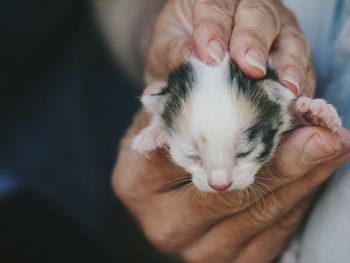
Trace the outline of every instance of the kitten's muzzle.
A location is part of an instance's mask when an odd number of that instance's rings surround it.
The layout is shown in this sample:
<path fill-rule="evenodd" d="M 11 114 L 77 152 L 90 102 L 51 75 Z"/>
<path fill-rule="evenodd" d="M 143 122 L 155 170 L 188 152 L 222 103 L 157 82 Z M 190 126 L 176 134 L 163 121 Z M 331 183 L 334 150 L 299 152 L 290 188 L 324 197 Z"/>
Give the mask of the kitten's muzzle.
<path fill-rule="evenodd" d="M 208 185 L 213 189 L 217 191 L 223 191 L 228 189 L 232 184 L 232 182 L 227 171 L 222 169 L 216 169 L 211 172 L 209 177 L 208 180 Z"/>

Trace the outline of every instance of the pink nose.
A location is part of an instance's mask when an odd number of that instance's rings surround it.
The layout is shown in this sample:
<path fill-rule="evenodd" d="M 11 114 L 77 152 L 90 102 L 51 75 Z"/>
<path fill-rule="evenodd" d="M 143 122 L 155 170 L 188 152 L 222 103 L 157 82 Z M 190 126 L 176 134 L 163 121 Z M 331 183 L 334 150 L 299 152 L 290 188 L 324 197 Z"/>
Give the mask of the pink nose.
<path fill-rule="evenodd" d="M 223 191 L 229 188 L 232 184 L 232 182 L 228 181 L 226 182 L 221 183 L 213 182 L 208 182 L 209 186 L 215 190 L 219 191 Z"/>

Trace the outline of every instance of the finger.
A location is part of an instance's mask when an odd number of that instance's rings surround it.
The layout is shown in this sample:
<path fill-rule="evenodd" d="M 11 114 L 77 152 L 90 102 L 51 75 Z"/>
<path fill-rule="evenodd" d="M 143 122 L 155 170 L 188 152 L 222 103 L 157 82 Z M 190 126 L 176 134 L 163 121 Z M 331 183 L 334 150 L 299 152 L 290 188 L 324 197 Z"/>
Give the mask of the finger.
<path fill-rule="evenodd" d="M 229 40 L 231 35 L 233 22 L 233 15 L 237 1 L 227 0 L 197 0 L 194 6 L 193 13 L 193 25 L 194 23 L 193 39 L 196 55 L 203 61 L 210 65 L 218 64 L 223 59 L 225 54 L 228 49 Z"/>
<path fill-rule="evenodd" d="M 172 164 L 161 154 L 157 153 L 149 159 L 142 157 L 139 161 L 130 150 L 130 143 L 126 142 L 133 136 L 147 123 L 147 116 L 139 114 L 131 128 L 122 147 L 127 147 L 121 153 L 114 172 L 113 181 L 114 188 L 121 199 L 124 203 L 129 204 L 143 200 L 146 209 L 137 212 L 140 218 L 143 218 L 141 224 L 150 240 L 159 247 L 172 251 L 179 249 L 179 245 L 189 244 L 195 239 L 207 232 L 209 226 L 228 215 L 243 209 L 237 197 L 237 193 L 230 193 L 223 195 L 208 195 L 203 199 L 203 193 L 193 192 L 190 187 L 190 191 L 179 191 L 162 193 L 163 197 L 158 195 L 160 189 L 168 181 L 186 174 L 180 169 Z M 155 211 L 160 211 L 157 218 L 147 216 L 149 208 Z M 172 218 L 183 218 L 183 224 L 177 224 Z M 130 167 L 129 163 L 135 163 L 139 164 Z M 191 228 L 191 233 L 187 233 L 189 228 Z M 184 219 L 191 217 L 191 220 Z M 196 222 L 195 226 L 191 222 Z M 181 205 L 181 209 L 177 208 Z"/>
<path fill-rule="evenodd" d="M 262 228 L 283 216 L 292 209 L 293 205 L 301 200 L 317 189 L 321 184 L 325 182 L 336 169 L 342 164 L 350 158 L 350 151 L 340 156 L 336 159 L 319 165 L 313 169 L 306 175 L 291 183 L 279 188 L 279 189 L 274 192 L 274 199 L 277 202 L 268 202 L 263 212 L 262 210 L 256 206 L 252 206 L 248 211 L 248 213 L 242 214 L 242 217 L 256 226 L 250 228 L 253 234 L 254 230 L 264 229 Z"/>
<path fill-rule="evenodd" d="M 241 251 L 236 259 L 231 262 L 240 263 L 246 263 L 244 262 L 257 263 L 272 262 L 280 253 L 284 248 L 286 244 L 293 234 L 297 229 L 301 220 L 304 215 L 306 210 L 310 207 L 311 202 L 312 198 L 308 198 L 302 201 L 291 211 L 286 215 L 271 226 L 264 230 L 259 234 L 251 240 L 248 243 Z"/>
<path fill-rule="evenodd" d="M 199 247 L 195 245 L 199 243 L 203 240 L 197 240 L 195 244 L 186 248 L 183 252 L 184 257 L 190 262 L 216 262 L 257 263 L 271 262 L 278 254 L 285 245 L 287 241 L 296 229 L 300 220 L 304 214 L 310 201 L 306 200 L 301 202 L 290 212 L 273 225 L 270 226 L 254 236 L 252 239 L 247 240 L 244 238 L 245 234 L 243 231 L 230 238 L 230 246 L 220 246 L 224 236 L 220 237 L 220 240 L 212 240 L 208 247 Z M 216 245 L 219 241 L 220 245 Z M 237 242 L 231 242 L 232 241 L 239 241 Z"/>
<path fill-rule="evenodd" d="M 346 141 L 350 139 L 350 135 L 345 134 L 342 139 L 336 134 L 332 134 L 324 129 L 312 127 L 307 127 L 297 130 L 290 134 L 281 145 L 274 159 L 267 165 L 262 170 L 256 177 L 256 182 L 249 191 L 227 193 L 218 195 L 201 193 L 192 190 L 192 198 L 187 199 L 182 203 L 181 210 L 175 209 L 183 192 L 178 191 L 174 194 L 170 191 L 168 199 L 169 203 L 164 205 L 174 204 L 174 211 L 183 218 L 189 215 L 193 215 L 193 220 L 198 223 L 199 227 L 197 232 L 201 234 L 205 232 L 208 227 L 223 219 L 241 211 L 257 203 L 257 207 L 261 208 L 260 204 L 267 203 L 271 203 L 272 197 L 266 198 L 276 189 L 282 186 L 297 180 L 313 168 L 331 158 L 335 158 L 341 154 L 342 145 L 341 140 Z M 200 208 L 201 213 L 197 213 Z M 248 197 L 245 193 L 248 193 Z"/>
<path fill-rule="evenodd" d="M 345 151 L 350 148 L 347 146 L 342 147 L 342 141 L 350 140 L 350 135 L 345 134 L 340 138 L 338 134 L 333 134 L 325 129 L 314 127 L 305 127 L 296 130 L 287 136 L 280 145 L 274 158 L 261 169 L 255 177 L 255 183 L 250 189 L 240 192 L 236 192 L 218 195 L 208 195 L 205 200 L 207 206 L 203 218 L 210 222 L 209 218 L 214 222 L 245 209 L 258 201 L 260 205 L 264 198 L 276 189 L 284 185 L 292 182 L 300 178 L 313 168 L 320 164 L 330 159 L 335 158 L 341 154 L 343 149 Z M 193 206 L 194 202 L 188 202 L 188 206 Z"/>
<path fill-rule="evenodd" d="M 336 159 L 319 165 L 306 175 L 291 183 L 283 186 L 271 193 L 273 196 L 273 202 L 266 202 L 265 206 L 262 208 L 257 205 L 250 207 L 247 211 L 247 213 L 242 213 L 240 217 L 235 217 L 235 220 L 242 222 L 246 222 L 245 226 L 239 226 L 242 232 L 244 228 L 253 234 L 275 221 L 291 210 L 293 206 L 312 192 L 321 184 L 344 162 L 349 159 L 350 152 L 349 150 Z M 222 222 L 222 227 L 228 231 L 230 223 L 228 219 L 226 224 Z M 237 226 L 232 225 L 233 231 Z M 347 134 L 349 140 L 350 135 Z"/>
<path fill-rule="evenodd" d="M 238 248 L 262 231 L 273 224 L 291 211 L 295 205 L 314 191 L 322 183 L 328 178 L 332 172 L 350 157 L 350 153 L 337 159 L 321 165 L 316 168 L 306 176 L 301 178 L 295 182 L 280 188 L 274 194 L 274 198 L 275 202 L 267 202 L 263 208 L 256 205 L 251 207 L 245 212 L 228 218 L 213 227 L 194 245 L 190 247 L 186 253 L 190 257 L 204 252 L 206 258 L 213 257 L 219 248 L 223 253 L 223 258 L 231 257 L 233 248 Z"/>
<path fill-rule="evenodd" d="M 311 51 L 308 43 L 302 34 L 298 26 L 295 18 L 291 11 L 284 9 L 282 20 L 281 32 L 274 44 L 273 51 L 271 55 L 272 62 L 274 67 L 277 71 L 280 81 L 293 92 L 298 96 L 303 94 L 307 72 L 309 67 L 311 67 Z"/>
<path fill-rule="evenodd" d="M 316 77 L 314 69 L 314 64 L 313 66 L 312 60 L 306 73 L 305 86 L 303 95 L 310 97 L 313 97 L 315 93 L 316 85 Z"/>
<path fill-rule="evenodd" d="M 165 6 L 158 18 L 153 30 L 153 35 L 148 52 L 147 63 L 147 73 L 146 71 L 147 84 L 154 80 L 164 78 L 170 70 L 175 68 L 184 61 L 184 60 L 191 52 L 193 48 L 192 37 L 192 15 L 190 11 L 192 9 L 193 1 L 169 1 Z"/>
<path fill-rule="evenodd" d="M 131 143 L 135 136 L 148 124 L 150 117 L 143 109 L 136 115 L 132 124 L 128 130 L 126 135 L 120 145 L 118 160 L 114 169 L 112 182 L 117 194 L 123 193 L 130 194 L 137 196 L 143 196 L 142 192 L 149 193 L 159 192 L 163 184 L 178 177 L 190 176 L 177 166 L 172 163 L 162 152 L 158 150 L 150 153 L 148 157 L 137 153 L 131 150 Z M 130 164 L 138 164 L 136 165 L 130 166 Z"/>
<path fill-rule="evenodd" d="M 278 149 L 274 159 L 263 168 L 263 173 L 258 178 L 263 181 L 265 178 L 270 179 L 276 179 L 271 181 L 267 184 L 272 190 L 298 179 L 319 164 L 338 157 L 349 150 L 348 146 L 343 143 L 350 139 L 350 135 L 346 132 L 339 134 L 332 133 L 325 129 L 317 127 L 304 127 L 294 131 L 283 140 Z"/>
<path fill-rule="evenodd" d="M 246 0 L 239 3 L 234 19 L 234 26 L 230 43 L 230 57 L 238 64 L 239 68 L 249 76 L 255 78 L 260 78 L 264 76 L 266 72 L 266 66 L 269 52 L 273 42 L 279 33 L 280 31 L 280 20 L 278 12 L 275 7 L 279 1 L 261 0 Z"/>

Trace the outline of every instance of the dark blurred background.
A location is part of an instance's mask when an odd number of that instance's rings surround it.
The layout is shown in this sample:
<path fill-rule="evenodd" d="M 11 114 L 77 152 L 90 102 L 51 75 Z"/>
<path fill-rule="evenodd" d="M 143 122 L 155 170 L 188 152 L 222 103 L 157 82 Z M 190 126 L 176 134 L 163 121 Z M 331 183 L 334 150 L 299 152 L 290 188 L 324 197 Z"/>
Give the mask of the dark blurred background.
<path fill-rule="evenodd" d="M 110 178 L 116 155 L 118 143 L 138 107 L 137 88 L 121 71 L 112 57 L 98 28 L 89 2 L 77 0 L 5 0 L 0 2 L 0 206 L 0 263 L 20 262 L 168 262 L 145 241 L 133 220 L 114 196 L 110 184 Z"/>

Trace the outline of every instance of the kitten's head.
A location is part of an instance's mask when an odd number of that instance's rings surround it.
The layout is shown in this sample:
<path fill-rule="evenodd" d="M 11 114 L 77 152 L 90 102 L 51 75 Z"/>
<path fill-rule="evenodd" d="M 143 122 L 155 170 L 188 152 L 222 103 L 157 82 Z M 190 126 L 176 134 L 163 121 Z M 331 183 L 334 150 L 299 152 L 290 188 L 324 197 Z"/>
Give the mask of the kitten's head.
<path fill-rule="evenodd" d="M 144 104 L 152 105 L 153 112 L 158 112 L 158 118 L 160 130 L 165 133 L 166 142 L 171 159 L 191 174 L 193 183 L 199 190 L 208 192 L 219 191 L 229 191 L 248 188 L 254 181 L 256 174 L 263 164 L 270 159 L 280 138 L 285 118 L 282 113 L 283 107 L 266 92 L 266 85 L 277 83 L 270 79 L 258 80 L 252 80 L 244 76 L 233 64 L 228 62 L 216 67 L 210 67 L 195 59 L 171 73 L 166 83 L 160 92 L 143 99 Z"/>

